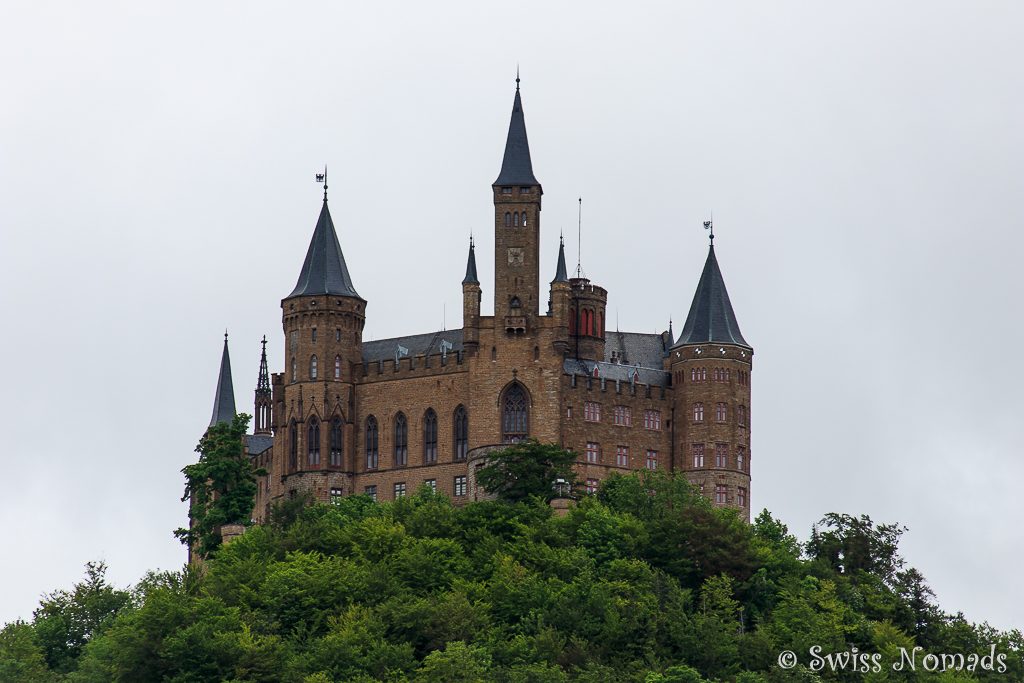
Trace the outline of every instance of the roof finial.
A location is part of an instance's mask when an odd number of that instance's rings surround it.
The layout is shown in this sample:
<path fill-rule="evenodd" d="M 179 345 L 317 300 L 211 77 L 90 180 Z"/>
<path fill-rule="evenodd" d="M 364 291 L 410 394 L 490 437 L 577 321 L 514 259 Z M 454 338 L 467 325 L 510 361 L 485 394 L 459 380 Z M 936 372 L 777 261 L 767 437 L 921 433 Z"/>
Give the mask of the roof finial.
<path fill-rule="evenodd" d="M 516 91 L 518 92 L 520 88 L 520 72 L 519 63 L 517 62 L 516 84 Z"/>
<path fill-rule="evenodd" d="M 315 177 L 316 177 L 316 182 L 320 183 L 321 182 L 323 183 L 324 193 L 324 202 L 328 201 L 327 200 L 327 192 L 328 188 L 327 181 L 327 167 L 325 163 L 325 168 L 323 173 L 317 173 Z"/>
<path fill-rule="evenodd" d="M 228 340 L 228 331 L 226 327 L 224 335 L 224 340 L 226 344 Z"/>
<path fill-rule="evenodd" d="M 703 228 L 709 231 L 710 245 L 713 247 L 714 234 L 713 229 L 713 220 L 708 220 L 703 223 Z"/>

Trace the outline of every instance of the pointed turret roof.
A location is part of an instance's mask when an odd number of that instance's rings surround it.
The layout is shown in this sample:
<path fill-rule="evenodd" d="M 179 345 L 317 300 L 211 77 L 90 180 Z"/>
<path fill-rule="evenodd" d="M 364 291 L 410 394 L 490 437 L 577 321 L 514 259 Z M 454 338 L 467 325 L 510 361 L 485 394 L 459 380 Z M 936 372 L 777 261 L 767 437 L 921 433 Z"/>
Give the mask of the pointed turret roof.
<path fill-rule="evenodd" d="M 210 427 L 222 422 L 232 422 L 236 414 L 235 402 L 228 347 L 228 336 L 225 331 L 224 344 L 219 377 L 218 379 Z"/>
<path fill-rule="evenodd" d="M 680 336 L 675 345 L 715 342 L 734 344 L 749 347 L 741 334 L 715 254 L 714 248 L 712 244 L 686 320 Z"/>
<path fill-rule="evenodd" d="M 568 282 L 567 271 L 564 250 L 564 239 L 560 238 L 560 243 L 555 276 L 551 283 L 558 282 Z"/>
<path fill-rule="evenodd" d="M 519 79 L 517 75 L 517 85 L 501 170 L 493 185 L 540 185 L 533 173 L 532 165 L 519 87 Z"/>
<path fill-rule="evenodd" d="M 295 288 L 286 298 L 305 295 L 321 295 L 325 294 L 343 296 L 360 297 L 354 288 L 328 207 L 326 196 Z"/>
<path fill-rule="evenodd" d="M 262 340 L 262 348 L 260 365 L 256 393 L 258 395 L 271 395 L 271 390 L 266 349 L 266 337 L 264 336 Z"/>
<path fill-rule="evenodd" d="M 471 236 L 467 262 L 466 273 L 462 284 L 479 284 L 475 255 L 475 245 Z"/>

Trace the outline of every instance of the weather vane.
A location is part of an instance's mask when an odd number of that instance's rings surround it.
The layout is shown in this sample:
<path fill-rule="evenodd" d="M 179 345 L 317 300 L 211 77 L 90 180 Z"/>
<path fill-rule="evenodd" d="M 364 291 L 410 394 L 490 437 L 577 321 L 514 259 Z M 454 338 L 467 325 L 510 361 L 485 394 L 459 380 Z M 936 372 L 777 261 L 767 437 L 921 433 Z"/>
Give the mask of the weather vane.
<path fill-rule="evenodd" d="M 704 229 L 708 230 L 710 234 L 710 241 L 713 246 L 714 235 L 713 228 L 713 220 L 708 220 L 703 222 Z"/>
<path fill-rule="evenodd" d="M 317 183 L 323 183 L 324 193 L 324 200 L 327 201 L 327 191 L 328 187 L 327 182 L 327 167 L 325 164 L 325 168 L 323 173 L 316 173 L 315 177 Z"/>

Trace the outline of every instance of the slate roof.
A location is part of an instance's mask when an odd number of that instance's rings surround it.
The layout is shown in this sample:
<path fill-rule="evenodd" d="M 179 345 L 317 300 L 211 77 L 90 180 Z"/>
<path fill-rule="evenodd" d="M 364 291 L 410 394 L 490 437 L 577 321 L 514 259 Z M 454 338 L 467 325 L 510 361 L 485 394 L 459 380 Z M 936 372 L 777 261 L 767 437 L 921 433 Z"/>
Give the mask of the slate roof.
<path fill-rule="evenodd" d="M 744 339 L 741 334 L 712 245 L 709 249 L 709 253 L 691 305 L 689 313 L 679 338 L 675 345 L 692 344 L 711 342 L 729 343 L 751 348 Z"/>
<path fill-rule="evenodd" d="M 467 263 L 466 274 L 461 284 L 479 284 L 475 255 L 475 247 L 471 238 Z"/>
<path fill-rule="evenodd" d="M 247 435 L 245 436 L 248 455 L 253 456 L 263 453 L 273 445 L 273 437 L 270 435 L 259 434 L 257 435 Z"/>
<path fill-rule="evenodd" d="M 231 422 L 235 418 L 236 412 L 227 336 L 225 333 L 224 344 L 211 421 L 209 426 L 211 427 L 221 422 Z"/>
<path fill-rule="evenodd" d="M 453 347 L 448 353 L 453 354 L 463 350 L 463 334 L 461 329 L 449 330 L 363 342 L 362 358 L 364 362 L 375 362 L 389 359 L 394 360 L 398 345 L 409 349 L 409 356 L 413 357 L 419 355 L 440 353 L 440 345 L 443 340 L 451 342 Z"/>
<path fill-rule="evenodd" d="M 304 295 L 332 295 L 360 297 L 354 288 L 325 198 L 296 286 L 287 298 Z"/>
<path fill-rule="evenodd" d="M 564 240 L 560 239 L 560 243 L 555 276 L 552 282 L 568 282 L 567 271 L 564 250 Z"/>
<path fill-rule="evenodd" d="M 563 368 L 566 373 L 593 377 L 593 370 L 596 365 L 599 369 L 599 377 L 611 382 L 618 380 L 625 383 L 630 383 L 635 372 L 638 376 L 638 383 L 654 386 L 668 386 L 669 374 L 662 370 L 608 362 L 574 359 L 566 359 L 563 363 Z"/>
<path fill-rule="evenodd" d="M 605 336 L 605 361 L 611 361 L 616 358 L 623 364 L 634 365 L 638 363 L 643 367 L 661 369 L 663 365 L 662 360 L 667 353 L 667 347 L 672 343 L 667 334 L 647 333 L 613 332 L 608 331 Z"/>
<path fill-rule="evenodd" d="M 520 93 L 517 85 L 501 170 L 493 185 L 540 185 L 533 173 L 530 153 Z"/>

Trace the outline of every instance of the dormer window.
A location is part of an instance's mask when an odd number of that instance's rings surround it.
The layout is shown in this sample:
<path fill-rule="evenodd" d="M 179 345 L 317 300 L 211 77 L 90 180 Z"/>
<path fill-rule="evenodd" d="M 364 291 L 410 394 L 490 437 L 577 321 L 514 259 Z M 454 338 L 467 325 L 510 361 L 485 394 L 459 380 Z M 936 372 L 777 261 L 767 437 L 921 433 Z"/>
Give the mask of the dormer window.
<path fill-rule="evenodd" d="M 512 194 L 514 188 L 510 187 L 502 187 L 501 190 L 502 194 Z"/>

